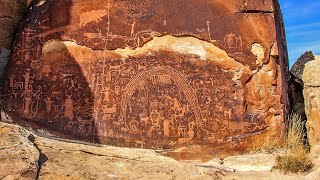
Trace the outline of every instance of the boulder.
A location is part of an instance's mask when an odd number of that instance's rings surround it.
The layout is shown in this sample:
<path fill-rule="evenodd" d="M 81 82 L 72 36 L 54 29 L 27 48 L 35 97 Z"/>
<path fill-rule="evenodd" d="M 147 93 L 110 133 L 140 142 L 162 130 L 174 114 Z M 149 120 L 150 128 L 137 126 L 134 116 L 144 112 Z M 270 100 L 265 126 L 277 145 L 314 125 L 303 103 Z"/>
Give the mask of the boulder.
<path fill-rule="evenodd" d="M 316 153 L 320 152 L 320 132 L 319 134 L 320 122 L 319 120 L 320 116 L 320 81 L 319 77 L 320 73 L 320 60 L 319 56 L 315 56 L 315 60 L 307 62 L 305 65 L 303 73 L 302 78 L 304 84 L 304 88 L 303 92 L 305 101 L 305 109 L 307 117 L 307 127 L 308 137 L 309 143 L 311 147 L 311 150 Z"/>
<path fill-rule="evenodd" d="M 228 0 L 206 0 L 199 2 L 191 0 L 170 0 L 166 1 L 148 0 L 139 1 L 85 0 L 80 1 L 70 0 L 41 1 L 35 0 L 27 12 L 17 32 L 11 61 L 3 88 L 4 113 L 16 123 L 32 129 L 37 133 L 52 137 L 119 146 L 160 149 L 177 158 L 208 158 L 207 155 L 228 154 L 243 152 L 267 138 L 279 142 L 283 139 L 284 120 L 288 110 L 287 84 L 288 66 L 285 38 L 282 19 L 278 3 L 272 0 L 247 2 Z"/>
<path fill-rule="evenodd" d="M 13 39 L 16 29 L 20 22 L 27 6 L 30 2 L 32 0 L 0 0 L 0 5 L 1 9 L 0 16 L 0 88 L 2 83 L 3 77 L 5 71 L 5 67 L 9 59 Z"/>
<path fill-rule="evenodd" d="M 302 77 L 306 63 L 315 59 L 315 55 L 310 51 L 307 51 L 294 63 L 290 71 L 291 76 L 290 77 L 290 86 L 289 90 L 291 103 L 290 103 L 292 107 L 292 111 L 300 116 L 304 122 L 307 118 L 305 113 L 305 109 L 303 93 L 303 89 L 304 85 L 303 82 Z"/>
<path fill-rule="evenodd" d="M 303 82 L 302 77 L 304 72 L 305 64 L 316 59 L 316 56 L 312 51 L 308 51 L 306 52 L 300 56 L 297 60 L 293 65 L 290 70 L 291 75 L 293 76 L 295 81 L 303 85 Z"/>

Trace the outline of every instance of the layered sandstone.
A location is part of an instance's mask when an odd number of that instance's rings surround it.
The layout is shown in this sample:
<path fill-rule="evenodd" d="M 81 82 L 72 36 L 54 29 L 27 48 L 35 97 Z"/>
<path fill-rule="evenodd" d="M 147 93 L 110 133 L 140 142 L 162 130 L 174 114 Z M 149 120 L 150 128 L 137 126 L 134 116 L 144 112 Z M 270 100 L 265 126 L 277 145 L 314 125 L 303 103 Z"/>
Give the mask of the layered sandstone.
<path fill-rule="evenodd" d="M 287 68 L 286 46 L 281 15 L 278 4 L 271 0 L 246 2 L 226 0 L 196 2 L 191 0 L 183 1 L 170 0 L 166 1 L 146 0 L 137 2 L 129 1 L 95 0 L 71 1 L 57 0 L 55 1 L 35 1 L 27 13 L 16 35 L 15 47 L 3 90 L 5 105 L 4 111 L 14 122 L 31 128 L 38 133 L 54 137 L 121 146 L 161 149 L 172 149 L 167 154 L 181 158 L 193 156 L 198 159 L 201 154 L 222 154 L 243 150 L 266 139 L 280 140 L 284 129 L 284 121 L 288 106 L 287 89 Z"/>

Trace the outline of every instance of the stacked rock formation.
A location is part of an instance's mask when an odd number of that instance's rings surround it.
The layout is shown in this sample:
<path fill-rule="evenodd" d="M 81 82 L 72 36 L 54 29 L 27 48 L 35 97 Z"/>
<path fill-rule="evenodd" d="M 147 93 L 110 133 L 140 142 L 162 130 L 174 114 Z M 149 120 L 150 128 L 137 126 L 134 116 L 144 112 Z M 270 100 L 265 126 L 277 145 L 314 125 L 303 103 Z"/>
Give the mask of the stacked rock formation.
<path fill-rule="evenodd" d="M 3 90 L 5 105 L 4 114 L 11 118 L 2 118 L 29 127 L 41 134 L 62 138 L 122 146 L 162 149 L 175 149 L 183 147 L 190 153 L 199 156 L 198 151 L 216 154 L 245 150 L 257 141 L 262 142 L 267 139 L 280 140 L 284 129 L 284 120 L 288 110 L 287 86 L 288 66 L 282 19 L 278 3 L 272 0 L 247 2 L 227 0 L 212 1 L 174 0 L 161 1 L 153 0 L 130 1 L 97 0 L 67 1 L 63 0 L 45 1 L 36 0 L 28 11 L 17 33 L 12 57 L 8 70 Z"/>
<path fill-rule="evenodd" d="M 302 78 L 304 84 L 304 88 L 303 92 L 305 103 L 305 110 L 307 118 L 307 126 L 308 140 L 311 147 L 312 152 L 316 153 L 320 153 L 320 134 L 319 132 L 320 124 L 319 120 L 320 116 L 320 81 L 319 77 L 320 73 L 320 57 L 315 55 L 314 56 L 314 60 L 307 62 L 304 66 L 304 68 Z"/>
<path fill-rule="evenodd" d="M 12 42 L 16 29 L 20 22 L 27 6 L 30 2 L 30 0 L 0 0 L 0 5 L 1 9 L 0 14 L 0 86 L 1 86 L 5 69 L 5 67 L 7 63 L 10 56 L 11 50 Z"/>

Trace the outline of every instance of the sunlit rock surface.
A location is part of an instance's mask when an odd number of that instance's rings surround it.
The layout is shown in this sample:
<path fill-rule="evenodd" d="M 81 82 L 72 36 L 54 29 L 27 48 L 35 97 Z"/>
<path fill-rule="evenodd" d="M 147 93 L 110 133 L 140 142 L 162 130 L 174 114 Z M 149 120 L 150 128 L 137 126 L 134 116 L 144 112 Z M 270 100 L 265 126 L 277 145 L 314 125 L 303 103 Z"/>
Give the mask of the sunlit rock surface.
<path fill-rule="evenodd" d="M 320 122 L 319 120 L 320 116 L 320 81 L 319 77 L 320 73 L 320 60 L 319 56 L 315 56 L 315 59 L 306 63 L 304 67 L 302 78 L 304 84 L 304 88 L 303 92 L 305 101 L 305 109 L 307 117 L 307 128 L 308 138 L 311 148 L 312 152 L 316 153 L 320 153 L 320 132 L 319 134 Z"/>
<path fill-rule="evenodd" d="M 276 154 L 267 154 L 263 153 L 241 156 L 230 157 L 223 159 L 215 158 L 205 162 L 199 161 L 178 161 L 171 158 L 162 156 L 153 150 L 130 148 L 122 148 L 103 145 L 97 146 L 66 142 L 40 137 L 21 127 L 0 122 L 0 178 L 4 180 L 20 179 L 27 180 L 39 179 L 43 180 L 62 179 L 140 179 L 175 179 L 179 180 L 190 179 L 223 179 L 227 180 L 240 179 L 278 179 L 307 180 L 319 178 L 319 157 L 315 162 L 315 168 L 310 172 L 302 174 L 285 174 L 271 169 L 275 162 Z"/>
<path fill-rule="evenodd" d="M 181 1 L 171 0 L 163 1 L 153 0 L 131 1 L 97 0 L 68 1 L 60 0 L 50 1 L 35 1 L 26 13 L 22 23 L 17 32 L 12 57 L 8 67 L 3 92 L 4 109 L 2 113 L 9 117 L 10 121 L 30 128 L 40 134 L 53 137 L 120 146 L 159 149 L 164 149 L 168 155 L 179 158 L 199 158 L 203 159 L 220 154 L 240 153 L 264 142 L 266 138 L 281 142 L 283 136 L 285 115 L 288 111 L 287 84 L 288 67 L 285 38 L 282 19 L 278 3 L 270 0 L 245 2 L 228 0 Z"/>

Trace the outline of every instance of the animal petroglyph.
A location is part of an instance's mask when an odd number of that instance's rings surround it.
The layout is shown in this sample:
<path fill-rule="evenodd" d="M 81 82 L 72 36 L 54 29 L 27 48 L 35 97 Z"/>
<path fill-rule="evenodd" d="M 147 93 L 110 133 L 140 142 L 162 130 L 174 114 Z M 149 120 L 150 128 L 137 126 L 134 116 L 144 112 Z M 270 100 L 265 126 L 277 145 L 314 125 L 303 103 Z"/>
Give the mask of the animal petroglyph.
<path fill-rule="evenodd" d="M 81 26 L 85 26 L 89 23 L 94 22 L 98 22 L 102 20 L 102 18 L 108 14 L 108 10 L 103 9 L 101 10 L 93 10 L 86 12 L 80 13 L 79 11 L 79 21 L 80 21 L 79 25 Z"/>
<path fill-rule="evenodd" d="M 267 56 L 262 52 L 270 52 L 270 48 L 278 39 L 279 29 L 274 29 L 278 21 L 272 22 L 278 17 L 273 13 L 264 14 L 263 18 L 252 13 L 249 19 L 237 13 L 242 2 L 228 0 L 219 2 L 203 1 L 176 1 L 142 0 L 138 1 L 122 0 L 91 0 L 60 1 L 46 1 L 30 8 L 17 31 L 11 59 L 2 91 L 4 106 L 8 114 L 17 117 L 13 122 L 29 126 L 36 130 L 40 128 L 60 137 L 97 143 L 131 147 L 173 149 L 191 145 L 205 146 L 210 148 L 239 145 L 249 144 L 250 138 L 242 138 L 269 126 L 278 126 L 267 129 L 280 129 L 281 122 L 271 124 L 266 118 L 277 116 L 284 118 L 281 108 L 285 105 L 279 100 L 285 96 L 279 90 L 285 90 L 280 83 L 285 80 L 283 72 L 279 67 L 286 59 L 280 59 L 280 48 L 277 56 Z M 263 67 L 269 71 L 256 71 Z M 284 47 L 282 43 L 277 47 Z M 253 21 L 260 25 L 254 25 Z"/>

